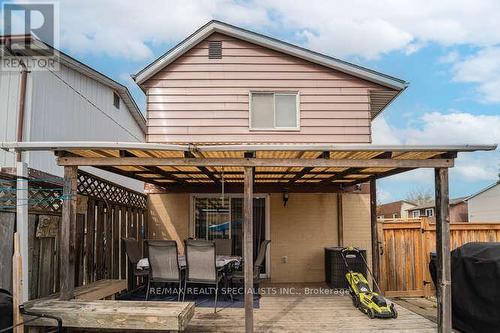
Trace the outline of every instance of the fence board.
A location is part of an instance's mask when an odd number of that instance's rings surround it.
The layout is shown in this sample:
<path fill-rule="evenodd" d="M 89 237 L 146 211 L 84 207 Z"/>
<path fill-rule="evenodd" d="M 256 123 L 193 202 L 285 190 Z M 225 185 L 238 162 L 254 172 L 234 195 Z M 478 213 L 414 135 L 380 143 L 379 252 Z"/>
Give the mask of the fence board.
<path fill-rule="evenodd" d="M 75 228 L 76 226 L 75 241 L 75 286 L 79 286 L 83 285 L 84 277 L 84 247 L 85 225 L 85 214 L 77 214 L 76 223 Z"/>
<path fill-rule="evenodd" d="M 95 281 L 95 267 L 94 263 L 95 243 L 95 227 L 96 211 L 95 202 L 93 199 L 89 199 L 88 202 L 87 211 L 85 243 L 86 269 L 86 283 L 90 283 Z"/>
<path fill-rule="evenodd" d="M 12 267 L 13 245 L 13 241 L 15 218 L 15 213 L 5 212 L 0 212 L 0 287 L 7 290 L 12 291 Z"/>
<path fill-rule="evenodd" d="M 401 296 L 431 296 L 436 292 L 428 269 L 430 259 L 430 252 L 435 252 L 436 230 L 435 223 L 429 219 L 424 219 L 420 221 L 414 220 L 408 221 L 404 220 L 387 222 L 379 222 L 379 232 L 382 250 L 380 256 L 380 287 L 385 294 L 392 297 Z M 452 250 L 469 242 L 500 242 L 500 223 L 480 223 L 468 222 L 466 223 L 451 223 L 450 228 L 450 244 Z"/>
<path fill-rule="evenodd" d="M 105 229 L 104 220 L 104 206 L 103 202 L 99 201 L 97 205 L 97 209 L 96 228 L 96 243 L 95 250 L 96 272 L 96 280 L 100 280 L 100 279 L 104 278 L 104 268 L 105 264 L 104 259 L 104 227 Z"/>
<path fill-rule="evenodd" d="M 113 220 L 112 227 L 112 251 L 113 255 L 112 278 L 117 280 L 119 277 L 119 272 L 120 252 L 119 245 L 120 241 L 119 218 L 119 208 L 115 205 L 112 210 L 112 222 Z"/>

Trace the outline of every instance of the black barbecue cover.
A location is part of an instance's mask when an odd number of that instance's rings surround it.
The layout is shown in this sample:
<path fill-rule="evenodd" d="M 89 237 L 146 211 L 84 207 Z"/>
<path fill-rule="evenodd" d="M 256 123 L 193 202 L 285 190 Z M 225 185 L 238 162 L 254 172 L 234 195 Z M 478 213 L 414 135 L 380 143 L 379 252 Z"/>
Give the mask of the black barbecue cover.
<path fill-rule="evenodd" d="M 500 332 L 500 243 L 473 243 L 466 244 L 452 251 L 451 256 L 452 296 L 453 328 L 467 333 L 476 332 Z M 436 271 L 435 262 L 431 259 L 430 270 L 435 284 L 436 282 Z"/>
<path fill-rule="evenodd" d="M 12 297 L 10 293 L 6 290 L 2 289 L 0 289 L 0 330 L 5 329 L 12 326 L 13 315 L 12 302 Z M 12 330 L 7 331 L 12 333 Z"/>

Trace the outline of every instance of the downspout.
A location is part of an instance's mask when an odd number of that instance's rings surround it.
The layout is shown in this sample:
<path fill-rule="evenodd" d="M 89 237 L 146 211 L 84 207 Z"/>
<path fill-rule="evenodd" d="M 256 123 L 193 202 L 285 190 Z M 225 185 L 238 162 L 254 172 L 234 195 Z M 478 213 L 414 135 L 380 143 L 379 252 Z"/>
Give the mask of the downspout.
<path fill-rule="evenodd" d="M 27 79 L 28 70 L 26 66 L 21 59 L 20 63 L 22 67 L 20 81 L 19 91 L 18 110 L 17 115 L 18 113 L 18 119 L 16 137 L 16 142 L 22 142 L 23 140 L 24 128 L 25 106 L 26 95 Z M 17 150 L 16 154 L 16 158 L 17 162 L 22 162 L 22 152 Z"/>

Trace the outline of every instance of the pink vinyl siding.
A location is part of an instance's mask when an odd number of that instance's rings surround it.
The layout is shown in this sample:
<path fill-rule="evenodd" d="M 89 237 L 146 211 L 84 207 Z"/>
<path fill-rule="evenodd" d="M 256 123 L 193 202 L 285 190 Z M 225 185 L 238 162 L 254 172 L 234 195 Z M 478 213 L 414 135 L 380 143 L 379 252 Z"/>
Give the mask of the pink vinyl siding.
<path fill-rule="evenodd" d="M 239 142 L 268 142 L 367 143 L 371 141 L 370 124 L 371 120 L 369 90 L 374 89 L 381 90 L 386 89 L 376 84 L 353 77 L 346 74 L 240 40 L 219 34 L 213 34 L 205 40 L 159 72 L 145 83 L 147 95 L 148 142 L 202 143 Z M 249 129 L 249 91 L 298 91 L 300 98 L 300 130 L 292 131 L 280 130 L 266 131 Z M 222 59 L 208 59 L 208 40 L 222 40 Z"/>

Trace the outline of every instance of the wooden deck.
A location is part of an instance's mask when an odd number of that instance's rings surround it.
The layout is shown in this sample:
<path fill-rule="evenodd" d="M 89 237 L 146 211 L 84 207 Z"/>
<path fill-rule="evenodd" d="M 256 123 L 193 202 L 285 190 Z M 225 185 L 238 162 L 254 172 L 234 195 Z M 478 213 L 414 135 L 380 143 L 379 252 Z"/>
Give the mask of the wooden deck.
<path fill-rule="evenodd" d="M 413 331 L 435 333 L 437 328 L 435 323 L 401 306 L 397 306 L 399 317 L 395 319 L 370 319 L 354 307 L 349 296 L 330 295 L 326 296 L 300 295 L 288 296 L 262 296 L 259 309 L 254 309 L 255 332 L 378 332 L 406 332 Z M 194 316 L 187 327 L 186 332 L 244 332 L 244 309 L 227 308 L 219 310 L 215 315 L 212 308 L 203 308 L 197 307 Z"/>

